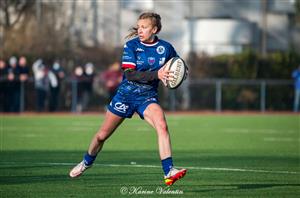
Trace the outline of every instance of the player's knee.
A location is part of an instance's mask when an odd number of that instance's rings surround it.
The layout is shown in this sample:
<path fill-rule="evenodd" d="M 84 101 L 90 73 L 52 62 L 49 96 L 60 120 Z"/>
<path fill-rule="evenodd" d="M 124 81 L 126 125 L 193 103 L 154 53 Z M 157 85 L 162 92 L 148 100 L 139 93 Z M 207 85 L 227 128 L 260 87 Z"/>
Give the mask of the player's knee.
<path fill-rule="evenodd" d="M 109 136 L 105 135 L 105 132 L 101 131 L 102 132 L 98 132 L 96 135 L 97 141 L 100 142 L 104 142 L 108 137 Z"/>
<path fill-rule="evenodd" d="M 164 120 L 160 120 L 158 123 L 158 127 L 161 134 L 162 132 L 162 135 L 168 135 L 168 128 L 167 124 Z"/>
<path fill-rule="evenodd" d="M 164 134 L 168 134 L 168 128 L 166 124 L 164 124 L 161 126 L 161 130 L 162 130 Z"/>

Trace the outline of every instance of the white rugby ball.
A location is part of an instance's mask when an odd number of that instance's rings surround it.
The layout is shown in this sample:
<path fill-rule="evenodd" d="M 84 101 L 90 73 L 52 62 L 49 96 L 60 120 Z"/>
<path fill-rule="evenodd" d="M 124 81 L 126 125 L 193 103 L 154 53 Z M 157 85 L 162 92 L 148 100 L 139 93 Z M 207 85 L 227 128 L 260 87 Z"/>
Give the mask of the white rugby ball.
<path fill-rule="evenodd" d="M 171 89 L 175 89 L 180 86 L 183 81 L 184 81 L 186 73 L 187 73 L 187 67 L 182 59 L 178 57 L 173 57 L 167 62 L 165 66 L 165 70 L 173 71 L 174 77 L 174 79 L 170 80 L 166 80 L 165 82 L 167 87 Z"/>

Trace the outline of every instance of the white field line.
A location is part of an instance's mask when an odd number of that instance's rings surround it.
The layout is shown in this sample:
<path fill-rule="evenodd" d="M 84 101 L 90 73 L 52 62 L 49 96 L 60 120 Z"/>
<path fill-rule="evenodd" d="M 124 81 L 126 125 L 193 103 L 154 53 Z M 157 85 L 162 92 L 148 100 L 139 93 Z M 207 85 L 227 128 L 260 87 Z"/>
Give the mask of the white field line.
<path fill-rule="evenodd" d="M 267 128 L 263 129 L 259 129 L 241 128 L 225 128 L 221 130 L 221 132 L 228 133 L 246 134 L 250 133 L 253 134 L 285 134 L 294 134 L 298 133 L 297 130 L 286 130 L 288 131 L 281 130 L 269 129 Z"/>
<path fill-rule="evenodd" d="M 244 172 L 263 173 L 282 174 L 300 174 L 300 172 L 290 171 L 274 171 L 270 170 L 250 169 L 232 168 L 212 167 L 195 167 L 191 166 L 189 167 L 184 167 L 184 168 L 192 170 L 202 170 L 215 171 L 234 172 Z M 46 162 L 32 163 L 12 162 L 0 162 L 0 166 L 5 166 L 9 165 L 16 166 L 25 166 L 23 165 L 37 166 L 41 165 L 46 166 L 73 166 L 77 164 L 73 163 L 56 163 Z M 132 164 L 128 165 L 124 164 L 94 164 L 93 166 L 117 167 L 139 168 L 161 168 L 161 166 L 155 165 L 142 165 Z"/>
<path fill-rule="evenodd" d="M 263 141 L 272 142 L 300 142 L 300 139 L 288 138 L 286 138 L 282 137 L 284 138 L 274 137 L 269 137 L 267 138 L 263 138 Z"/>

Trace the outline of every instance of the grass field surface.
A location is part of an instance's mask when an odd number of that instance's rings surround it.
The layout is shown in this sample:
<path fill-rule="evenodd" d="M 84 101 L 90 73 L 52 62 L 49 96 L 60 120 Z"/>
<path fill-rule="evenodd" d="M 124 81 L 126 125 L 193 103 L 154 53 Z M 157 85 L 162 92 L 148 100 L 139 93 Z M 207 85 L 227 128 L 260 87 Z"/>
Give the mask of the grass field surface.
<path fill-rule="evenodd" d="M 167 115 L 173 150 L 173 159 L 176 166 L 188 168 L 187 176 L 170 187 L 166 187 L 163 182 L 163 173 L 161 169 L 157 148 L 156 135 L 153 129 L 137 117 L 126 120 L 106 143 L 92 168 L 79 178 L 71 180 L 68 175 L 70 169 L 81 160 L 93 135 L 103 121 L 103 115 L 55 115 L 29 115 L 13 116 L 1 115 L 0 154 L 0 197 L 146 197 L 293 197 L 300 197 L 300 121 L 298 115 L 224 115 L 220 114 L 204 115 Z"/>

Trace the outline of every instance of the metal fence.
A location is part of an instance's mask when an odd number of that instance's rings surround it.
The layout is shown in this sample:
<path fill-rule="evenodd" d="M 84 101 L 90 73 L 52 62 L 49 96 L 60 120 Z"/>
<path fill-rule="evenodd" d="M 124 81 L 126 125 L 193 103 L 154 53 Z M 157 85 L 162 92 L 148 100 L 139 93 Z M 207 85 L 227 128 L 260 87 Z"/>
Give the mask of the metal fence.
<path fill-rule="evenodd" d="M 191 80 L 187 83 L 183 84 L 178 90 L 169 90 L 161 86 L 159 87 L 161 105 L 166 109 L 173 111 L 188 110 L 212 110 L 218 112 L 226 110 L 240 110 L 269 111 L 292 111 L 294 93 L 293 80 L 251 80 L 241 79 L 237 80 L 231 79 L 200 79 L 196 80 Z M 109 103 L 108 95 L 101 85 L 95 87 L 95 82 L 93 91 L 89 97 L 87 106 L 83 110 L 78 110 L 79 99 L 78 94 L 78 81 L 71 79 L 63 80 L 60 91 L 58 111 L 69 111 L 73 112 L 84 111 L 100 111 L 105 109 L 105 105 Z M 35 103 L 37 95 L 35 91 L 33 78 L 22 84 L 21 82 L 19 98 L 20 111 L 36 111 Z M 47 97 L 46 106 L 49 104 L 49 97 Z M 48 111 L 47 107 L 44 111 Z M 5 90 L 1 90 L 3 93 Z"/>
<path fill-rule="evenodd" d="M 205 110 L 205 105 L 199 105 L 198 101 L 205 97 L 209 98 L 206 101 L 208 109 L 213 109 L 218 112 L 225 110 L 257 110 L 263 112 L 267 110 L 292 110 L 293 96 L 294 89 L 292 80 L 257 80 L 235 79 L 200 79 L 191 81 L 189 85 L 190 95 L 193 95 L 194 92 L 199 93 L 194 97 L 190 99 L 190 108 L 197 108 L 195 109 L 204 108 Z"/>

